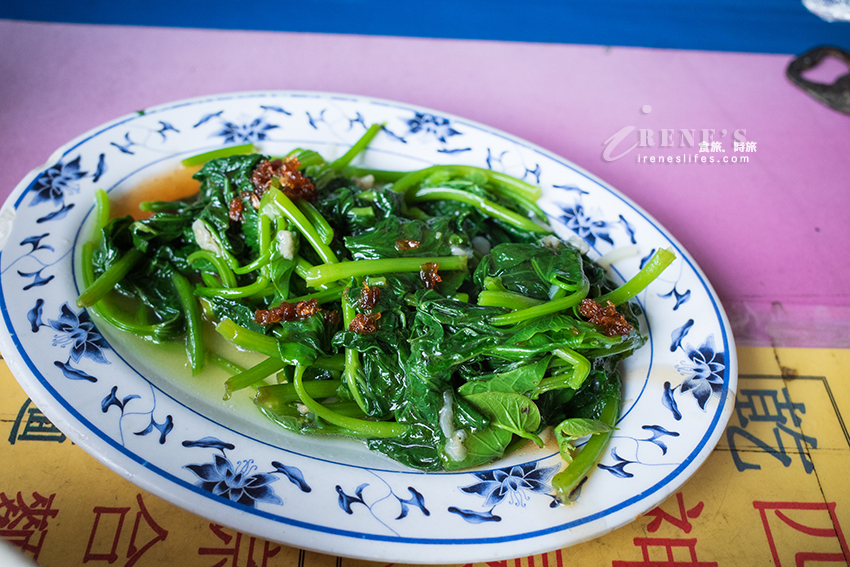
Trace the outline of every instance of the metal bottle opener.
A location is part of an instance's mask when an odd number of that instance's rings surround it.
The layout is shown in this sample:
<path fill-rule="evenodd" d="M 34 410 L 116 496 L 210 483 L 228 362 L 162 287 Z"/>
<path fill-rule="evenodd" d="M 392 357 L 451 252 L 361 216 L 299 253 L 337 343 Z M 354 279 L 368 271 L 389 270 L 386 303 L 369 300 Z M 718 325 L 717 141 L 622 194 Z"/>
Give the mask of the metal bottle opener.
<path fill-rule="evenodd" d="M 850 115 L 850 53 L 839 48 L 830 46 L 821 46 L 813 49 L 799 56 L 790 63 L 786 70 L 786 75 L 791 82 L 818 101 L 840 112 Z M 831 84 L 826 84 L 809 81 L 802 76 L 803 72 L 819 65 L 825 58 L 832 56 L 848 66 L 848 73 L 841 76 Z"/>

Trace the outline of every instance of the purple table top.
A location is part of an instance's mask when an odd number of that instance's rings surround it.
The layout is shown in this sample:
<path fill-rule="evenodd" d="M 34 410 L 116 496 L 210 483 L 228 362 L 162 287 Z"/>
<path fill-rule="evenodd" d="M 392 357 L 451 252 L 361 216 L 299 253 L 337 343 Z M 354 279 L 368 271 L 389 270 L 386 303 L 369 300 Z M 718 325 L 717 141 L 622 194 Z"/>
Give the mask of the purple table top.
<path fill-rule="evenodd" d="M 42 165 L 57 147 L 97 125 L 133 111 L 179 99 L 215 93 L 254 90 L 311 90 L 358 94 L 412 103 L 482 122 L 521 137 L 565 157 L 603 179 L 644 207 L 690 251 L 715 287 L 729 314 L 739 344 L 850 347 L 850 158 L 850 117 L 822 106 L 790 84 L 783 73 L 792 56 L 567 45 L 309 34 L 68 25 L 0 21 L 0 197 L 4 198 L 29 171 Z M 699 152 L 703 129 L 711 129 L 723 152 Z M 619 159 L 608 161 L 641 141 L 640 128 L 651 132 L 654 145 L 638 146 Z M 735 151 L 735 132 L 756 146 Z M 619 144 L 605 142 L 628 127 L 634 127 Z M 693 143 L 681 130 L 694 131 Z M 715 163 L 691 161 L 714 157 Z"/>

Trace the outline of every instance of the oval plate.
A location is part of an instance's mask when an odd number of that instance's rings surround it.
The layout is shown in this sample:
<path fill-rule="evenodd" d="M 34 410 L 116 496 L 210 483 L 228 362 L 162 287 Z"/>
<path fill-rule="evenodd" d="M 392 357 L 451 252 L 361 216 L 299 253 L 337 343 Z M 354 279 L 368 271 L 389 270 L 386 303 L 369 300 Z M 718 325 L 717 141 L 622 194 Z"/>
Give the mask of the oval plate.
<path fill-rule="evenodd" d="M 402 103 L 353 96 L 303 92 L 255 92 L 206 97 L 159 106 L 115 120 L 72 141 L 19 184 L 0 213 L 0 231 L 6 238 L 0 259 L 0 302 L 4 325 L 0 345 L 11 370 L 38 407 L 76 443 L 113 470 L 152 493 L 215 522 L 274 541 L 326 553 L 391 562 L 460 563 L 523 556 L 584 542 L 632 521 L 674 493 L 711 453 L 733 409 L 737 376 L 734 342 L 724 312 L 708 281 L 684 249 L 643 210 L 608 185 L 564 159 L 520 139 L 467 120 Z M 387 124 L 362 157 L 362 163 L 380 169 L 408 170 L 438 163 L 470 164 L 508 173 L 544 187 L 541 203 L 561 237 L 577 235 L 589 245 L 591 258 L 625 246 L 629 253 L 610 267 L 611 278 L 621 282 L 633 275 L 658 247 L 672 247 L 679 259 L 638 298 L 646 313 L 647 344 L 623 365 L 624 388 L 622 417 L 607 452 L 571 504 L 557 503 L 549 482 L 561 465 L 555 445 L 526 449 L 482 469 L 444 474 L 414 472 L 372 453 L 357 441 L 304 437 L 279 430 L 256 413 L 247 394 L 222 403 L 222 378 L 193 379 L 183 364 L 163 363 L 152 346 L 95 323 L 76 305 L 78 248 L 86 237 L 95 188 L 105 188 L 113 198 L 178 166 L 182 158 L 231 144 L 253 142 L 265 153 L 279 156 L 295 147 L 315 149 L 330 159 L 343 153 L 372 123 Z"/>

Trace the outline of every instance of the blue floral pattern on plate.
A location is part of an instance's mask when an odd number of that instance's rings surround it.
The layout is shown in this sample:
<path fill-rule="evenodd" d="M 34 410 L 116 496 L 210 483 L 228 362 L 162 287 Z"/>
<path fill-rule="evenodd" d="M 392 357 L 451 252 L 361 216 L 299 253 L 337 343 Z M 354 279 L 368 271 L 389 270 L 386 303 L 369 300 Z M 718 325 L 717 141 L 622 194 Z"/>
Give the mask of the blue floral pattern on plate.
<path fill-rule="evenodd" d="M 312 491 L 300 470 L 294 467 L 288 467 L 278 462 L 272 462 L 275 471 L 261 472 L 253 459 L 238 461 L 234 464 L 226 455 L 226 451 L 235 449 L 235 445 L 225 442 L 213 437 L 206 437 L 199 440 L 182 442 L 184 447 L 212 448 L 221 452 L 213 455 L 213 462 L 209 463 L 184 465 L 184 468 L 193 472 L 200 479 L 194 484 L 201 489 L 244 506 L 253 507 L 260 503 L 283 505 L 283 501 L 269 485 L 279 480 L 278 474 L 282 474 L 305 493 Z"/>
<path fill-rule="evenodd" d="M 553 490 L 549 483 L 560 467 L 555 465 L 542 468 L 537 461 L 474 474 L 479 481 L 459 488 L 462 492 L 477 495 L 485 501 L 480 505 L 487 510 L 479 511 L 451 506 L 448 511 L 460 516 L 469 523 L 499 522 L 503 519 L 494 513 L 495 508 L 504 502 L 524 508 L 534 493 L 549 493 Z"/>
<path fill-rule="evenodd" d="M 79 180 L 89 175 L 86 171 L 81 171 L 80 162 L 81 158 L 78 154 L 74 159 L 64 163 L 60 162 L 47 169 L 37 179 L 29 206 L 33 207 L 45 204 L 59 208 L 37 219 L 35 223 L 42 223 L 47 221 L 62 219 L 73 208 L 74 204 L 66 204 L 65 197 L 80 192 Z"/>
<path fill-rule="evenodd" d="M 365 489 L 370 488 L 370 483 L 362 483 L 355 488 L 352 494 L 347 493 L 341 485 L 336 485 L 335 489 L 338 495 L 338 505 L 347 514 L 354 515 L 357 503 L 365 508 L 373 518 L 395 536 L 399 536 L 399 532 L 393 529 L 389 518 L 381 519 L 385 513 L 377 512 L 377 505 L 384 501 L 395 501 L 398 505 L 398 515 L 394 517 L 395 522 L 407 518 L 411 508 L 418 508 L 422 515 L 430 517 L 430 512 L 426 506 L 424 496 L 412 486 L 406 487 L 410 497 L 404 498 L 395 493 L 390 485 L 378 474 L 373 472 L 373 476 L 386 488 L 379 493 L 380 498 L 373 498 L 364 494 Z"/>
<path fill-rule="evenodd" d="M 700 409 L 704 411 L 710 398 L 721 393 L 724 385 L 724 370 L 726 369 L 724 353 L 718 352 L 715 348 L 713 335 L 709 335 L 701 346 L 697 348 L 690 345 L 682 346 L 682 340 L 691 326 L 688 325 L 676 333 L 671 350 L 682 349 L 688 358 L 677 365 L 676 369 L 686 378 L 677 386 L 671 386 L 669 381 L 664 383 L 664 390 L 663 403 L 679 421 L 682 416 L 674 395 L 677 389 L 682 393 L 689 392 L 695 399 Z"/>
<path fill-rule="evenodd" d="M 682 484 L 709 454 L 732 410 L 736 380 L 734 345 L 721 308 L 697 266 L 661 227 L 619 193 L 567 161 L 516 138 L 449 114 L 390 101 L 319 93 L 263 92 L 213 96 L 160 106 L 108 123 L 57 151 L 50 164 L 24 179 L 0 212 L 6 239 L 0 258 L 0 307 L 4 327 L 0 340 L 4 357 L 35 403 L 53 421 L 84 433 L 73 440 L 153 492 L 248 533 L 294 545 L 310 540 L 318 551 L 400 562 L 416 553 L 432 561 L 471 562 L 479 559 L 528 555 L 597 536 L 653 508 Z M 432 163 L 470 164 L 511 174 L 544 187 L 543 207 L 560 236 L 585 241 L 593 258 L 624 247 L 634 253 L 611 261 L 610 277 L 621 282 L 638 271 L 656 249 L 673 246 L 679 258 L 662 277 L 639 296 L 650 341 L 623 365 L 626 403 L 609 450 L 569 506 L 558 506 L 550 482 L 561 466 L 555 445 L 528 448 L 480 470 L 429 475 L 402 469 L 354 441 L 296 436 L 278 429 L 255 411 L 248 396 L 221 401 L 221 374 L 193 378 L 184 363 L 170 362 L 150 345 L 108 327 L 74 305 L 79 289 L 75 279 L 80 246 L 86 237 L 95 188 L 122 195 L 139 182 L 177 165 L 186 156 L 238 143 L 254 142 L 265 153 L 282 156 L 296 145 L 321 152 L 349 146 L 373 123 L 387 124 L 365 154 L 366 164 L 381 169 L 413 169 Z"/>
<path fill-rule="evenodd" d="M 30 323 L 32 333 L 38 332 L 41 326 L 50 326 L 55 332 L 51 346 L 58 346 L 63 349 L 69 347 L 69 356 L 64 362 L 60 360 L 54 361 L 54 365 L 61 369 L 66 378 L 72 380 L 85 380 L 91 382 L 97 382 L 97 378 L 75 367 L 71 363 L 79 363 L 84 357 L 98 364 L 110 364 L 103 353 L 108 347 L 104 340 L 91 321 L 87 312 L 83 311 L 75 313 L 66 302 L 61 306 L 58 320 L 48 319 L 48 325 L 42 324 L 42 308 L 44 304 L 44 299 L 38 299 L 35 305 L 27 314 L 27 318 Z"/>

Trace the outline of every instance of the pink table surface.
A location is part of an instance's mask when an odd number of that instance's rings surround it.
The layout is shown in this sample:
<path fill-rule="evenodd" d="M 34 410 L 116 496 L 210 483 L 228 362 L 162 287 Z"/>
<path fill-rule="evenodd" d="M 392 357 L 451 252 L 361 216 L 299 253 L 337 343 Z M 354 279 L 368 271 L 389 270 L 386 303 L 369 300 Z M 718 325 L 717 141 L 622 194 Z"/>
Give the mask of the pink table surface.
<path fill-rule="evenodd" d="M 4 198 L 30 170 L 43 164 L 58 146 L 101 123 L 142 108 L 179 99 L 222 92 L 275 89 L 331 91 L 379 97 L 417 104 L 482 122 L 531 141 L 569 159 L 627 194 L 673 233 L 703 268 L 724 304 L 740 344 L 850 347 L 850 155 L 850 117 L 822 106 L 788 83 L 783 73 L 792 56 L 567 45 L 310 34 L 69 25 L 0 21 L 0 197 Z M 627 125 L 652 130 L 657 144 L 661 129 L 686 129 L 713 129 L 729 155 L 748 155 L 747 164 L 637 164 L 637 155 L 695 155 L 699 148 L 638 148 L 616 162 L 603 159 L 604 142 Z M 741 128 L 756 145 L 756 153 L 732 154 L 731 135 Z M 638 137 L 635 132 L 617 150 L 627 149 Z"/>

